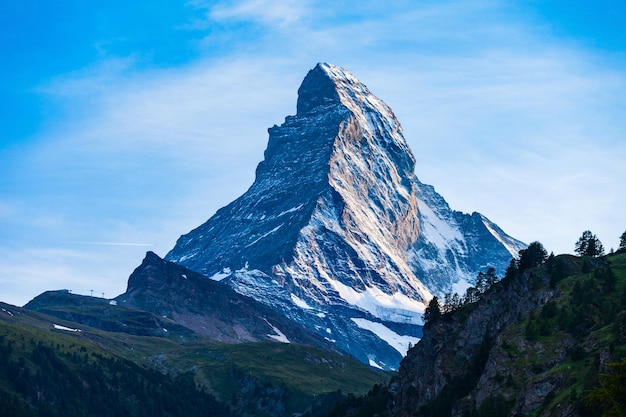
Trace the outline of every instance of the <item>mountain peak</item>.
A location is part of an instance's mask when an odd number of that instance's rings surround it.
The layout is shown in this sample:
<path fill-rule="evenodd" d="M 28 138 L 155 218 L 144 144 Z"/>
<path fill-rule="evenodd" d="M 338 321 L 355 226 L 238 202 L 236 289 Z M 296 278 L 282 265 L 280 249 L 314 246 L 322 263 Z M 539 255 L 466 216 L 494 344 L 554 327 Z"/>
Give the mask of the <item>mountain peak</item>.
<path fill-rule="evenodd" d="M 346 69 L 321 62 L 308 72 L 299 89 L 296 116 L 286 116 L 284 124 L 270 128 L 268 145 L 257 169 L 255 181 L 246 193 L 219 211 L 205 223 L 181 238 L 166 258 L 216 280 L 222 280 L 236 290 L 283 312 L 289 317 L 333 341 L 338 347 L 365 362 L 389 369 L 394 368 L 419 330 L 421 314 L 432 295 L 449 289 L 461 280 L 471 282 L 478 271 L 486 267 L 494 253 L 499 253 L 497 263 L 500 271 L 507 266 L 511 255 L 504 247 L 498 229 L 482 220 L 455 214 L 433 188 L 420 183 L 415 176 L 415 160 L 392 110 Z M 378 339 L 355 346 L 353 340 L 365 340 L 375 334 Z M 392 335 L 397 344 L 381 334 Z"/>
<path fill-rule="evenodd" d="M 357 131 L 352 135 L 348 132 L 350 128 L 344 128 L 344 136 L 356 136 L 359 141 L 362 137 L 367 142 L 375 142 L 376 146 L 383 148 L 390 156 L 401 175 L 413 175 L 415 167 L 415 159 L 403 136 L 402 128 L 390 107 L 369 91 L 368 87 L 347 70 L 341 67 L 328 63 L 319 63 L 307 74 L 298 91 L 297 114 L 300 118 L 315 114 L 319 116 L 323 115 L 329 119 L 336 120 L 338 115 L 340 120 L 353 120 L 353 126 L 358 126 Z"/>
<path fill-rule="evenodd" d="M 340 104 L 340 99 L 337 90 L 337 84 L 326 69 L 330 67 L 330 64 L 318 63 L 307 75 L 303 81 L 298 91 L 297 114 L 302 115 L 315 110 L 323 111 L 325 109 Z"/>
<path fill-rule="evenodd" d="M 318 63 L 314 69 L 314 70 L 322 71 L 331 81 L 335 85 L 335 89 L 340 93 L 343 91 L 357 93 L 363 96 L 371 95 L 369 89 L 356 77 L 350 72 L 344 68 L 328 63 Z M 376 101 L 381 101 L 373 96 Z"/>
<path fill-rule="evenodd" d="M 329 63 L 319 63 L 307 74 L 298 91 L 297 114 L 302 115 L 313 110 L 324 111 L 338 105 L 342 105 L 352 111 L 365 107 L 370 107 L 385 113 L 391 113 L 390 109 L 380 100 L 371 93 L 368 88 L 346 69 Z"/>
<path fill-rule="evenodd" d="M 348 90 L 359 91 L 364 94 L 371 94 L 365 85 L 361 81 L 345 68 L 328 63 L 318 63 L 310 72 L 320 72 L 328 78 L 335 86 L 336 90 Z"/>

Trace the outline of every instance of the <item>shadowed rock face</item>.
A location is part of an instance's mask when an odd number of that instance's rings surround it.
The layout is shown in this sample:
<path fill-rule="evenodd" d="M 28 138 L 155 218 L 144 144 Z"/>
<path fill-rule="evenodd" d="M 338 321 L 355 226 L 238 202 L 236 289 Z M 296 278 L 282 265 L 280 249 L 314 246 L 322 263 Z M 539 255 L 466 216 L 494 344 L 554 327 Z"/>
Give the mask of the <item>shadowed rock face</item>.
<path fill-rule="evenodd" d="M 478 213 L 471 216 L 452 211 L 432 187 L 420 183 L 414 174 L 415 160 L 403 136 L 401 127 L 390 108 L 346 70 L 329 64 L 319 64 L 307 74 L 298 92 L 297 114 L 286 118 L 283 124 L 269 129 L 269 142 L 262 161 L 257 168 L 255 181 L 246 193 L 219 211 L 203 225 L 181 237 L 166 258 L 214 279 L 222 279 L 236 290 L 275 309 L 334 343 L 341 349 L 368 363 L 385 368 L 396 368 L 409 343 L 414 343 L 421 330 L 421 314 L 432 293 L 446 292 L 454 283 L 473 280 L 477 272 L 492 266 L 503 272 L 511 256 L 524 245 L 509 237 Z"/>
<path fill-rule="evenodd" d="M 148 252 L 143 262 L 129 277 L 127 291 L 116 298 L 118 305 L 136 308 L 156 314 L 160 317 L 166 317 L 198 333 L 223 342 L 234 343 L 275 340 L 280 339 L 284 342 L 303 343 L 335 350 L 333 346 L 322 338 L 318 337 L 274 310 L 248 297 L 240 295 L 227 285 L 209 280 L 203 276 L 177 264 L 165 261 L 152 252 Z M 281 338 L 276 328 L 286 337 Z"/>

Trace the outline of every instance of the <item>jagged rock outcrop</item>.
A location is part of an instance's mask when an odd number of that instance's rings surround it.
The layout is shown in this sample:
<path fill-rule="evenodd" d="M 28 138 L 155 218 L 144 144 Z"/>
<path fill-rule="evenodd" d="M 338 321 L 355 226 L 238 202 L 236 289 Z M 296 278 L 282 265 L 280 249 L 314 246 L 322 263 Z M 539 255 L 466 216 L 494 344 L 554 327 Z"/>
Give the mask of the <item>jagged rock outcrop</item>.
<path fill-rule="evenodd" d="M 507 235 L 480 214 L 467 215 L 451 210 L 443 198 L 430 186 L 420 183 L 415 175 L 415 160 L 403 136 L 401 127 L 390 108 L 346 70 L 329 64 L 318 64 L 305 78 L 298 92 L 297 115 L 286 117 L 284 125 L 269 128 L 269 142 L 262 161 L 257 168 L 255 181 L 246 193 L 219 211 L 204 224 L 180 238 L 166 259 L 228 284 L 236 290 L 280 311 L 288 317 L 335 343 L 338 348 L 374 366 L 395 370 L 409 343 L 414 344 L 419 336 L 424 308 L 433 293 L 440 293 L 473 280 L 478 271 L 494 265 L 501 273 L 523 244 Z"/>
<path fill-rule="evenodd" d="M 493 267 L 501 277 L 513 256 L 517 256 L 519 250 L 525 248 L 525 244 L 507 235 L 503 230 L 480 213 L 474 212 L 470 215 L 462 212 L 452 210 L 442 196 L 437 193 L 433 187 L 416 180 L 415 190 L 418 201 L 420 226 L 419 237 L 409 250 L 409 264 L 414 272 L 433 294 L 441 295 L 451 290 L 465 288 L 468 283 L 473 284 L 477 273 Z"/>

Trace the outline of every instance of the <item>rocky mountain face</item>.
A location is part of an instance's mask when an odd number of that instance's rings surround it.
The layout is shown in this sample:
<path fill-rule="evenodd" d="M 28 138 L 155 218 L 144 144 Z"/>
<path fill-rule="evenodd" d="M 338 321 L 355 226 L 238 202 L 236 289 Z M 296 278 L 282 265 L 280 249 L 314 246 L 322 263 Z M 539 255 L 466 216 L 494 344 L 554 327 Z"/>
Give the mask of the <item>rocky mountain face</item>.
<path fill-rule="evenodd" d="M 255 181 L 246 193 L 219 211 L 204 224 L 180 238 L 166 259 L 229 285 L 237 292 L 257 300 L 330 341 L 339 349 L 375 367 L 395 370 L 410 344 L 415 344 L 421 334 L 422 314 L 432 295 L 449 291 L 453 286 L 464 287 L 480 272 L 491 266 L 501 273 L 523 244 L 507 235 L 494 224 L 478 213 L 468 215 L 453 211 L 433 187 L 421 183 L 415 175 L 415 161 L 392 110 L 346 70 L 329 64 L 319 64 L 307 74 L 298 92 L 297 114 L 286 118 L 283 124 L 269 129 L 269 142 L 262 161 L 257 168 Z"/>
<path fill-rule="evenodd" d="M 485 293 L 478 302 L 470 303 L 430 321 L 424 326 L 422 338 L 401 363 L 397 379 L 390 385 L 389 410 L 394 417 L 447 416 L 487 416 L 500 415 L 523 416 L 581 416 L 600 415 L 599 410 L 584 397 L 598 384 L 598 376 L 610 372 L 608 364 L 626 356 L 626 313 L 624 309 L 626 297 L 626 256 L 620 255 L 606 259 L 582 259 L 566 255 L 549 259 L 544 265 L 510 274 Z"/>
<path fill-rule="evenodd" d="M 472 383 L 476 384 L 488 361 L 490 347 L 502 332 L 516 322 L 528 318 L 530 311 L 542 305 L 555 296 L 554 291 L 547 290 L 534 292 L 530 283 L 530 274 L 519 275 L 509 286 L 498 285 L 489 293 L 485 295 L 479 306 L 466 306 L 467 310 L 479 307 L 465 315 L 458 313 L 427 324 L 423 338 L 402 362 L 397 382 L 391 389 L 395 394 L 393 407 L 396 416 L 413 416 L 414 411 L 434 402 L 439 398 L 445 386 L 449 388 L 451 381 L 461 389 L 470 389 Z M 474 386 L 475 391 L 481 391 L 481 397 L 476 400 L 479 405 L 491 393 Z"/>
<path fill-rule="evenodd" d="M 198 334 L 221 342 L 234 343 L 268 341 L 272 340 L 285 343 L 298 343 L 321 347 L 330 350 L 336 350 L 332 344 L 290 320 L 275 310 L 250 298 L 239 294 L 226 285 L 206 279 L 206 277 L 179 265 L 165 261 L 152 252 L 148 252 L 143 262 L 129 277 L 127 291 L 114 299 L 119 307 L 128 307 L 152 313 L 159 317 L 166 318 Z"/>
<path fill-rule="evenodd" d="M 474 283 L 477 273 L 493 267 L 501 277 L 512 258 L 516 256 L 526 245 L 508 235 L 495 224 L 481 214 L 476 212 L 469 214 L 451 210 L 444 198 L 436 192 L 432 186 L 421 183 L 416 178 L 415 187 L 419 209 L 420 235 L 409 251 L 409 261 L 411 268 L 432 293 L 440 296 L 446 292 L 452 291 L 461 293 L 468 285 Z"/>

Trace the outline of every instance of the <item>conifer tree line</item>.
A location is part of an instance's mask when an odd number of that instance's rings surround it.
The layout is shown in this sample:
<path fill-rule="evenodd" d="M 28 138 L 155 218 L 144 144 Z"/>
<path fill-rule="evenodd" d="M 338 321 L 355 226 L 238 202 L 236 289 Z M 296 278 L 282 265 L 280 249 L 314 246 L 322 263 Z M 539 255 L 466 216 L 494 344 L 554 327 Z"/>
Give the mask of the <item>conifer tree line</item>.
<path fill-rule="evenodd" d="M 491 267 L 485 272 L 479 272 L 476 278 L 476 285 L 467 289 L 465 294 L 461 296 L 457 293 L 448 292 L 444 296 L 443 302 L 436 296 L 432 298 L 423 316 L 424 322 L 435 320 L 443 315 L 451 313 L 467 304 L 477 302 L 488 289 L 499 280 L 495 268 Z M 549 254 L 540 242 L 536 241 L 529 244 L 527 248 L 520 250 L 517 258 L 512 258 L 503 278 L 509 278 L 529 268 L 539 266 L 555 258 L 553 253 Z M 579 256 L 600 257 L 605 255 L 604 248 L 598 237 L 589 230 L 585 230 L 575 244 L 575 251 Z M 626 230 L 620 237 L 618 252 L 626 252 Z"/>
<path fill-rule="evenodd" d="M 476 279 L 476 285 L 467 288 L 464 296 L 461 296 L 457 293 L 445 293 L 442 305 L 437 297 L 433 297 L 425 311 L 424 317 L 424 321 L 427 322 L 455 311 L 464 305 L 476 302 L 499 280 L 495 268 L 491 267 L 485 272 L 479 272 Z M 518 258 L 513 258 L 505 274 L 505 278 L 512 276 L 529 268 L 541 265 L 549 258 L 546 250 L 540 242 L 533 242 L 525 249 L 520 250 Z"/>
<path fill-rule="evenodd" d="M 174 376 L 163 374 L 156 370 L 142 367 L 129 360 L 116 358 L 89 351 L 84 347 L 71 349 L 59 344 L 46 343 L 32 339 L 24 340 L 23 336 L 6 331 L 0 337 L 0 383 L 0 416 L 12 417 L 170 417 L 175 416 L 198 417 L 208 416 L 217 417 L 232 417 L 231 411 L 203 388 L 195 384 L 192 373 L 184 373 Z"/>

